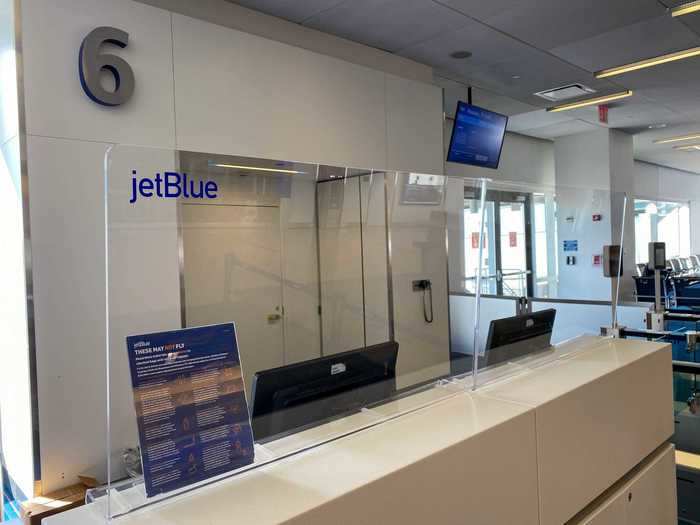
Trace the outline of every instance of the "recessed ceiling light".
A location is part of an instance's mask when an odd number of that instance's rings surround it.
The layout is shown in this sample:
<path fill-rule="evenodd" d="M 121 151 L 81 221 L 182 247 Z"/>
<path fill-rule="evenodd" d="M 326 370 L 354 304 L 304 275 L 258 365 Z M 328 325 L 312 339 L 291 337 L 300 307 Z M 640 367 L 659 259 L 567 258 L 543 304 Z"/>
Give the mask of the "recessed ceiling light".
<path fill-rule="evenodd" d="M 612 94 L 588 99 L 561 105 L 546 109 L 547 112 L 557 112 L 575 109 L 592 105 L 596 105 L 628 97 L 633 95 L 633 91 L 629 90 Z"/>
<path fill-rule="evenodd" d="M 689 140 L 700 139 L 700 132 L 696 132 L 691 134 L 669 137 L 661 139 L 657 139 L 653 141 L 656 144 L 663 144 L 676 142 Z"/>
<path fill-rule="evenodd" d="M 595 78 L 605 78 L 614 76 L 629 72 L 647 68 L 659 65 L 666 63 L 694 57 L 700 55 L 700 47 L 695 47 L 689 49 L 636 62 L 620 66 L 599 71 L 595 73 Z"/>
<path fill-rule="evenodd" d="M 661 129 L 667 127 L 667 124 L 665 123 L 661 123 L 657 124 L 652 124 L 648 126 L 648 129 Z"/>
<path fill-rule="evenodd" d="M 471 57 L 472 53 L 469 51 L 463 50 L 459 50 L 461 51 L 456 51 L 452 52 L 449 56 L 452 58 L 457 59 L 467 59 Z"/>
<path fill-rule="evenodd" d="M 516 80 L 521 78 L 521 76 L 519 75 L 514 75 L 513 74 L 512 79 L 516 79 Z"/>
<path fill-rule="evenodd" d="M 695 12 L 700 11 L 700 0 L 698 1 L 692 1 L 675 7 L 671 9 L 671 13 L 672 17 L 676 17 L 681 16 Z"/>

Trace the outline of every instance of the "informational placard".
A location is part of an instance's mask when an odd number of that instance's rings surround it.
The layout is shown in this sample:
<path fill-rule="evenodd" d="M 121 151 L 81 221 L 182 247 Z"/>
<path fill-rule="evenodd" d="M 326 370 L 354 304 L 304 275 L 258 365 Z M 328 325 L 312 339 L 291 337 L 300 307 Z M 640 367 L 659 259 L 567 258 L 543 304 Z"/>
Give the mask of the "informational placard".
<path fill-rule="evenodd" d="M 517 247 L 517 232 L 509 232 L 509 247 Z"/>
<path fill-rule="evenodd" d="M 578 240 L 564 240 L 563 243 L 563 251 L 566 252 L 574 252 L 578 251 Z"/>
<path fill-rule="evenodd" d="M 172 491 L 231 471 L 254 462 L 253 440 L 243 383 L 234 324 L 223 324 L 126 337 L 138 426 L 146 491 L 148 497 Z"/>

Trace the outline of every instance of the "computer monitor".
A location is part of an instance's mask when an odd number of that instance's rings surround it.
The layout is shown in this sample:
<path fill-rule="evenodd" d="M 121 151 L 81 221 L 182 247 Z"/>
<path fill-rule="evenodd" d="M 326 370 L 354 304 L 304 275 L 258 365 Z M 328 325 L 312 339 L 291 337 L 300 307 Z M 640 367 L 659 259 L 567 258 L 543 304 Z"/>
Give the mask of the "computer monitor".
<path fill-rule="evenodd" d="M 395 371 L 399 345 L 395 342 L 387 342 L 294 364 L 258 372 L 254 375 L 252 389 L 251 421 L 255 441 L 262 442 L 341 416 L 386 399 L 396 393 Z"/>
<path fill-rule="evenodd" d="M 692 264 L 693 267 L 696 268 L 700 268 L 700 257 L 697 255 L 691 255 L 690 257 Z"/>
<path fill-rule="evenodd" d="M 508 117 L 464 102 L 458 101 L 450 143 L 448 150 L 447 161 L 494 169 L 498 168 L 504 140 Z"/>
<path fill-rule="evenodd" d="M 548 309 L 542 311 L 500 319 L 491 321 L 486 346 L 486 365 L 488 366 L 508 361 L 533 353 L 548 349 L 551 345 L 551 338 L 556 315 L 556 309 Z"/>
<path fill-rule="evenodd" d="M 674 272 L 678 272 L 682 271 L 682 267 L 680 262 L 679 259 L 674 258 L 669 260 L 671 267 Z"/>
<path fill-rule="evenodd" d="M 679 260 L 682 270 L 689 270 L 690 268 L 690 266 L 688 262 L 688 259 L 684 258 L 680 258 L 677 260 Z"/>

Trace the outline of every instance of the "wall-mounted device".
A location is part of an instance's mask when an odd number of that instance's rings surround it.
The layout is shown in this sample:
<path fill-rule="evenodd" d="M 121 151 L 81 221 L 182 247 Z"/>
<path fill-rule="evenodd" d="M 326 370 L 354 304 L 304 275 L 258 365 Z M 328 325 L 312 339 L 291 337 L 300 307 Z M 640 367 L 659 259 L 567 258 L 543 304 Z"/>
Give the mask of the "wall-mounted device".
<path fill-rule="evenodd" d="M 664 320 L 664 311 L 661 304 L 661 288 L 662 284 L 661 273 L 666 267 L 666 256 L 665 243 L 661 242 L 650 242 L 648 245 L 648 269 L 654 272 L 654 312 L 647 312 L 647 328 L 654 330 L 663 330 L 665 325 Z"/>
<path fill-rule="evenodd" d="M 576 265 L 576 256 L 572 256 L 570 255 L 566 257 L 566 265 L 567 265 L 571 266 Z"/>
<path fill-rule="evenodd" d="M 412 288 L 414 292 L 422 292 L 423 294 L 422 298 L 423 312 L 424 319 L 426 323 L 432 323 L 434 319 L 433 306 L 432 284 L 430 280 L 414 280 L 412 283 Z"/>
<path fill-rule="evenodd" d="M 648 266 L 649 270 L 664 270 L 666 267 L 666 261 L 665 242 L 650 242 L 648 245 L 649 257 L 649 261 Z"/>
<path fill-rule="evenodd" d="M 625 327 L 619 327 L 617 321 L 617 305 L 619 297 L 619 277 L 623 276 L 622 259 L 622 251 L 620 245 L 607 245 L 603 247 L 603 266 L 604 276 L 612 279 L 612 287 L 614 294 L 611 305 L 612 323 L 609 333 L 616 337 L 620 337 L 621 330 Z"/>
<path fill-rule="evenodd" d="M 622 276 L 623 272 L 622 264 L 620 264 L 621 250 L 619 245 L 605 245 L 603 252 L 603 268 L 605 277 L 614 278 L 618 278 L 618 271 L 620 276 Z"/>

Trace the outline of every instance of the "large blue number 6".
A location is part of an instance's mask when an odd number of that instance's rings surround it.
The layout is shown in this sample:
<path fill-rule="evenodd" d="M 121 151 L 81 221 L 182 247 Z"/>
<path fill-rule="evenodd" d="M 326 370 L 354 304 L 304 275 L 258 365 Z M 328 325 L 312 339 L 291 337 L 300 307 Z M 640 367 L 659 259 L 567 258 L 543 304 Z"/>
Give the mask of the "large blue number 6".
<path fill-rule="evenodd" d="M 129 37 L 128 33 L 113 27 L 98 27 L 89 33 L 84 39 L 80 47 L 79 56 L 79 72 L 82 88 L 90 99 L 99 104 L 107 106 L 117 106 L 127 102 L 133 93 L 135 83 L 133 71 L 127 62 L 119 56 L 110 54 L 100 53 L 100 47 L 106 42 L 122 48 L 127 47 Z M 100 79 L 101 70 L 107 70 L 113 75 L 115 82 L 114 91 L 108 91 L 102 85 Z"/>

